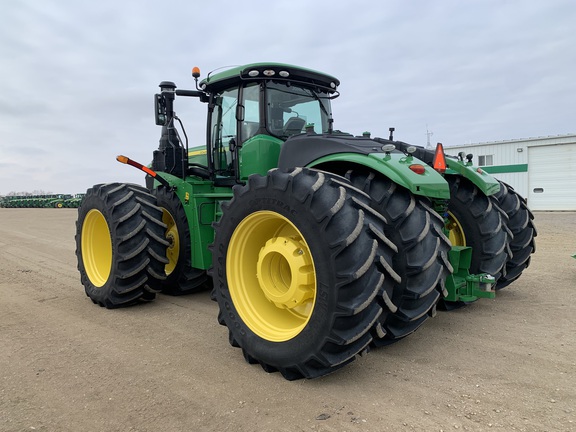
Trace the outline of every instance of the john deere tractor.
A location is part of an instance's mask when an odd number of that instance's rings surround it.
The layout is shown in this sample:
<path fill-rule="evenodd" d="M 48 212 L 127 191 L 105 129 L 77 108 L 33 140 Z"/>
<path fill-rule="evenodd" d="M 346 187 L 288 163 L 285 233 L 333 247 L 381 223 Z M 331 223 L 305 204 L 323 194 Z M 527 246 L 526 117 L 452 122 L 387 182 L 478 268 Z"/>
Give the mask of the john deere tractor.
<path fill-rule="evenodd" d="M 449 308 L 496 294 L 494 289 L 512 282 L 528 266 L 535 234 L 530 213 L 520 197 L 462 157 L 446 158 L 440 144 L 434 152 L 394 140 L 391 130 L 388 138 L 371 138 L 369 132 L 357 137 L 334 129 L 331 107 L 340 83 L 335 77 L 305 68 L 279 63 L 257 63 L 220 71 L 199 81 L 200 70 L 193 68 L 196 90 L 179 90 L 173 82 L 163 81 L 154 99 L 156 124 L 163 127 L 159 144 L 147 166 L 120 155 L 118 160 L 146 172 L 146 186 L 120 183 L 99 184 L 88 190 L 79 209 L 76 238 L 78 267 L 87 296 L 100 307 L 115 308 L 153 299 L 158 292 L 179 295 L 210 288 L 219 307 L 218 322 L 228 328 L 230 344 L 241 349 L 248 362 L 259 364 L 268 372 L 279 371 L 286 379 L 311 378 L 324 375 L 342 367 L 373 346 L 387 345 L 409 335 L 435 313 L 438 304 Z M 207 105 L 206 145 L 190 147 L 183 125 L 173 109 L 176 97 L 194 98 Z"/>

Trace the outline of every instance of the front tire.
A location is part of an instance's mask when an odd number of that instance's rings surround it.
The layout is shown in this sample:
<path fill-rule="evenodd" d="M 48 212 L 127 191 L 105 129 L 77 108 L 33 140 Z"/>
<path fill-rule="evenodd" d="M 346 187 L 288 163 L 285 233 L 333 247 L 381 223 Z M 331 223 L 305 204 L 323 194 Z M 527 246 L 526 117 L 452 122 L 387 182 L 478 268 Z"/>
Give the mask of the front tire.
<path fill-rule="evenodd" d="M 219 304 L 219 322 L 228 327 L 231 345 L 241 348 L 249 363 L 258 363 L 268 372 L 280 371 L 286 379 L 313 378 L 327 374 L 354 360 L 357 354 L 367 351 L 372 338 L 371 331 L 382 311 L 375 298 L 385 278 L 381 270 L 385 237 L 378 229 L 378 217 L 369 207 L 369 203 L 346 192 L 346 188 L 318 171 L 297 168 L 288 174 L 275 169 L 264 176 L 252 175 L 244 187 L 235 187 L 233 199 L 224 205 L 222 219 L 217 223 L 213 248 L 213 297 Z"/>
<path fill-rule="evenodd" d="M 160 281 L 164 279 L 164 270 L 167 242 L 164 237 L 164 225 L 161 220 L 162 212 L 155 204 L 155 199 L 145 188 L 132 184 L 113 183 L 94 186 L 89 189 L 78 211 L 78 219 L 76 225 L 76 254 L 82 283 L 85 288 L 86 295 L 96 304 L 110 309 L 134 304 L 141 300 L 146 301 L 152 300 L 160 288 Z"/>

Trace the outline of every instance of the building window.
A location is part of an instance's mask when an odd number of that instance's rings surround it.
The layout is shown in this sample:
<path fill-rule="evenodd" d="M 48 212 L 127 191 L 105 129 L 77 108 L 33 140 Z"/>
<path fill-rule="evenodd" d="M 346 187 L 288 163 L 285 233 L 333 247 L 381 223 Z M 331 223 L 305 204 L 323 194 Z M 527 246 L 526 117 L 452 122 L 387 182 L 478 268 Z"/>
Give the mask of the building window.
<path fill-rule="evenodd" d="M 493 165 L 493 155 L 481 155 L 479 156 L 478 157 L 478 165 L 481 166 L 489 166 Z"/>

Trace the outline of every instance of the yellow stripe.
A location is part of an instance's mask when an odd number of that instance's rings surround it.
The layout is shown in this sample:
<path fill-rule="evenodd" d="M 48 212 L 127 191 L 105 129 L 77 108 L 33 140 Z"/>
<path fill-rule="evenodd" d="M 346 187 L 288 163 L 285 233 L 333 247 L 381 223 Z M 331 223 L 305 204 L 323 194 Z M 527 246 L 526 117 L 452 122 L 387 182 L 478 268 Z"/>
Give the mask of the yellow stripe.
<path fill-rule="evenodd" d="M 206 149 L 202 149 L 204 150 L 189 151 L 188 156 L 206 155 Z"/>

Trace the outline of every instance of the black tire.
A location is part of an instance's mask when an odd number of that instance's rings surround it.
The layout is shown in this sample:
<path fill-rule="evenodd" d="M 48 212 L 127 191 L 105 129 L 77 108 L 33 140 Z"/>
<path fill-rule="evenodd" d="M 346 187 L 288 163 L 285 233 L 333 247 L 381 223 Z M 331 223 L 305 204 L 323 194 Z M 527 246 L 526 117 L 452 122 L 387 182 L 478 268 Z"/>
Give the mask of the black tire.
<path fill-rule="evenodd" d="M 166 226 L 165 236 L 169 243 L 167 251 L 168 263 L 165 267 L 166 278 L 162 283 L 162 292 L 171 295 L 183 295 L 203 290 L 207 288 L 208 277 L 205 270 L 198 269 L 191 267 L 191 235 L 186 214 L 181 201 L 175 193 L 161 186 L 153 191 L 157 200 L 157 204 L 162 210 L 162 220 Z"/>
<path fill-rule="evenodd" d="M 509 255 L 509 243 L 511 236 L 506 225 L 507 216 L 499 207 L 496 201 L 483 194 L 472 182 L 461 176 L 447 174 L 446 179 L 449 183 L 451 196 L 448 204 L 450 239 L 454 246 L 472 246 L 472 257 L 470 269 L 470 273 L 475 274 L 486 273 L 491 275 L 497 280 L 505 274 L 506 270 L 505 265 Z"/>
<path fill-rule="evenodd" d="M 233 199 L 223 205 L 223 216 L 215 226 L 215 240 L 212 247 L 214 288 L 212 296 L 219 304 L 219 322 L 228 327 L 230 344 L 241 348 L 247 361 L 260 364 L 267 372 L 279 371 L 286 379 L 313 378 L 327 374 L 354 360 L 357 354 L 366 352 L 372 340 L 372 331 L 382 310 L 375 298 L 386 279 L 385 268 L 392 267 L 385 257 L 389 250 L 388 241 L 377 227 L 381 224 L 380 216 L 370 209 L 368 198 L 361 194 L 355 196 L 329 177 L 318 171 L 298 168 L 288 173 L 273 169 L 266 176 L 252 175 L 244 187 L 235 186 Z"/>
<path fill-rule="evenodd" d="M 370 172 L 349 170 L 346 175 L 353 185 L 365 192 L 372 198 L 372 207 L 385 217 L 387 222 L 383 227 L 384 234 L 394 243 L 398 250 L 393 260 L 393 267 L 402 279 L 395 283 L 390 298 L 387 302 L 391 302 L 394 313 L 383 313 L 379 320 L 386 333 L 374 339 L 376 347 L 397 341 L 418 329 L 435 311 L 437 302 L 446 295 L 445 281 L 453 269 L 447 257 L 451 246 L 449 241 L 443 232 L 444 221 L 430 206 L 429 202 L 426 198 L 414 196 L 410 191 L 398 185 L 386 177 Z M 391 309 L 384 307 L 384 311 Z"/>
<path fill-rule="evenodd" d="M 508 218 L 506 222 L 507 226 L 513 237 L 510 242 L 510 249 L 511 255 L 506 262 L 506 272 L 497 280 L 496 289 L 502 289 L 520 277 L 521 273 L 530 265 L 531 255 L 536 251 L 535 240 L 537 233 L 533 220 L 534 216 L 527 206 L 526 199 L 521 196 L 509 185 L 503 182 L 499 181 L 501 187 L 499 192 L 492 197 L 497 200 L 499 206 L 506 214 Z"/>
<path fill-rule="evenodd" d="M 162 212 L 155 204 L 155 198 L 143 187 L 133 184 L 112 183 L 95 186 L 89 189 L 78 211 L 78 219 L 76 225 L 76 254 L 82 283 L 89 298 L 96 304 L 110 309 L 134 304 L 140 300 L 150 301 L 160 289 L 160 282 L 165 278 L 166 250 L 168 243 L 164 237 L 165 226 L 162 222 Z"/>

